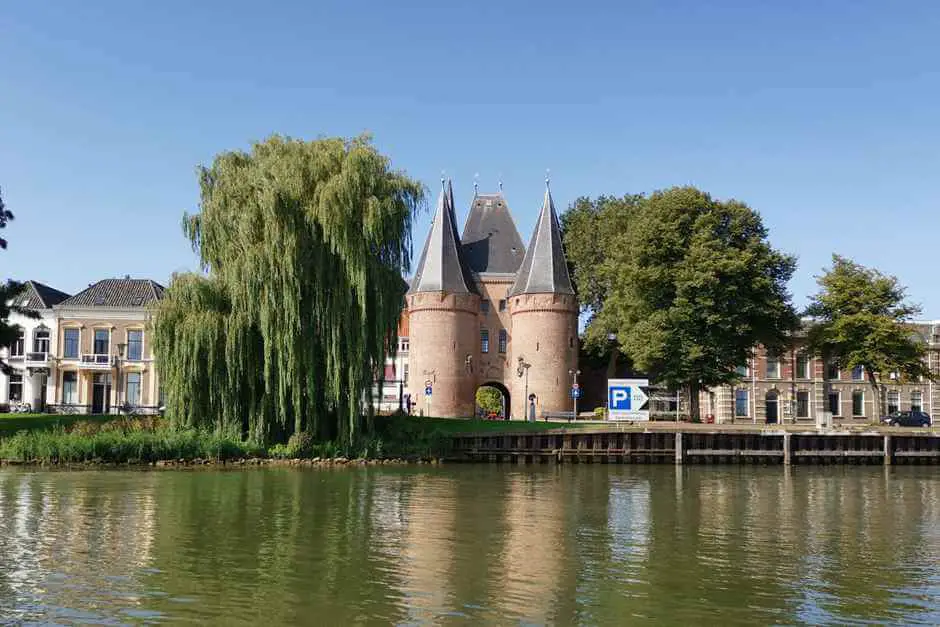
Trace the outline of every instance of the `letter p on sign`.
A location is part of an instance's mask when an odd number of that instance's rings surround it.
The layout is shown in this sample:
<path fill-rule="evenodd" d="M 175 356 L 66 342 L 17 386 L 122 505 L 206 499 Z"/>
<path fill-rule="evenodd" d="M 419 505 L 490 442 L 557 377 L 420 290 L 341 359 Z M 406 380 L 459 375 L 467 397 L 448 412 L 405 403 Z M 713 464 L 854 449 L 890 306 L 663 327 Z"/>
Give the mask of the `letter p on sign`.
<path fill-rule="evenodd" d="M 629 411 L 631 408 L 631 391 L 630 387 L 611 387 L 610 389 L 609 408 L 615 410 L 624 410 Z"/>

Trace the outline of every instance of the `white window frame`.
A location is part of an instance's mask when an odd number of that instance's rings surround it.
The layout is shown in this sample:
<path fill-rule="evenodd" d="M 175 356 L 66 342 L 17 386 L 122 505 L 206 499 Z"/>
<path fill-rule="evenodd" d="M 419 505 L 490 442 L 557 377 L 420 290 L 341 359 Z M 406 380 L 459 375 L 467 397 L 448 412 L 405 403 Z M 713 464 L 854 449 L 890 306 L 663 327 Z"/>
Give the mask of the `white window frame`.
<path fill-rule="evenodd" d="M 765 372 L 767 380 L 778 380 L 781 378 L 782 362 L 780 356 L 772 356 L 768 354 L 765 359 Z M 775 373 L 771 374 L 770 363 L 776 363 Z"/>
<path fill-rule="evenodd" d="M 71 360 L 80 360 L 82 353 L 82 327 L 77 325 L 67 325 L 62 327 L 61 358 Z M 68 344 L 66 338 L 66 331 L 74 330 L 78 331 L 77 350 L 75 357 L 65 357 L 66 348 Z"/>
<path fill-rule="evenodd" d="M 856 418 L 861 417 L 865 417 L 865 394 L 863 390 L 852 390 L 852 417 Z M 856 395 L 859 395 L 861 398 L 861 410 L 858 414 L 855 410 L 856 409 L 855 405 Z"/>
<path fill-rule="evenodd" d="M 145 361 L 146 357 L 145 336 L 145 330 L 143 327 L 134 326 L 125 328 L 125 361 L 140 362 Z M 129 356 L 130 350 L 129 333 L 139 331 L 141 335 L 141 340 L 140 344 L 141 348 L 140 359 L 136 360 L 132 360 Z"/>
<path fill-rule="evenodd" d="M 811 398 L 808 390 L 797 390 L 796 395 L 796 405 L 795 409 L 796 413 L 796 418 L 809 418 L 810 414 L 810 402 Z M 806 410 L 805 415 L 800 415 L 800 395 L 805 395 L 806 399 Z"/>
<path fill-rule="evenodd" d="M 740 388 L 735 388 L 734 395 L 734 418 L 746 418 L 750 416 L 749 410 L 750 406 L 749 392 L 747 388 Z M 743 393 L 743 404 L 745 412 L 744 414 L 739 413 L 738 409 L 739 393 Z"/>
<path fill-rule="evenodd" d="M 835 391 L 830 391 L 827 396 L 827 401 L 826 405 L 828 410 L 832 413 L 833 417 L 842 417 L 842 394 L 840 390 Z M 832 408 L 831 398 L 834 394 L 837 398 L 836 407 L 838 411 L 836 412 L 831 412 Z"/>

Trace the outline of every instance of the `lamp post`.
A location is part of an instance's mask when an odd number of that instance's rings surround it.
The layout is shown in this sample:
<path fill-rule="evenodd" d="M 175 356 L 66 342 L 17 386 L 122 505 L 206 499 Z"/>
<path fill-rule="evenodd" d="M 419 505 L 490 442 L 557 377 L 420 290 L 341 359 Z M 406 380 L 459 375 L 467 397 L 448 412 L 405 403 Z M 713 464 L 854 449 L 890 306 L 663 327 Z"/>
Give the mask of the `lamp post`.
<path fill-rule="evenodd" d="M 522 356 L 518 357 L 517 374 L 520 378 L 524 377 L 524 396 L 525 420 L 528 421 L 529 417 L 528 407 L 527 403 L 529 402 L 528 396 L 528 371 L 532 364 L 526 362 Z"/>
<path fill-rule="evenodd" d="M 120 401 L 122 385 L 122 363 L 124 356 L 126 347 L 126 343 L 117 343 L 118 357 L 116 361 L 117 367 L 117 390 L 116 399 Z M 121 404 L 119 401 L 118 405 L 118 409 L 120 412 Z"/>
<path fill-rule="evenodd" d="M 572 391 L 573 403 L 573 416 L 574 420 L 577 420 L 577 403 L 578 399 L 577 394 L 579 393 L 576 388 L 577 384 L 577 377 L 581 374 L 580 370 L 570 369 L 568 370 L 570 376 L 571 374 L 573 378 L 573 382 L 571 387 Z"/>

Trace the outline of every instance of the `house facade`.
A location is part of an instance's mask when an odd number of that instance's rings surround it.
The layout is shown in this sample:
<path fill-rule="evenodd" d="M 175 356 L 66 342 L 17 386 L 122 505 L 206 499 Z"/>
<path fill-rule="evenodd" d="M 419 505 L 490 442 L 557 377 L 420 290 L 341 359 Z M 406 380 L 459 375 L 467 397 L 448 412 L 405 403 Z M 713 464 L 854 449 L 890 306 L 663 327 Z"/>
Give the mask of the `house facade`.
<path fill-rule="evenodd" d="M 375 380 L 372 391 L 372 397 L 376 411 L 382 414 L 394 413 L 400 409 L 407 412 L 409 407 L 409 395 L 408 391 L 409 377 L 409 364 L 410 336 L 408 312 L 403 310 L 399 320 L 396 339 L 396 354 L 387 356 L 384 364 L 381 381 Z"/>
<path fill-rule="evenodd" d="M 23 290 L 14 299 L 14 304 L 37 313 L 39 318 L 30 318 L 16 312 L 11 313 L 9 323 L 20 327 L 20 337 L 11 347 L 0 349 L 0 357 L 4 358 L 14 371 L 9 376 L 0 372 L 0 405 L 12 410 L 43 412 L 47 409 L 47 399 L 53 398 L 55 379 L 50 376 L 54 363 L 57 322 L 54 307 L 69 297 L 69 295 L 39 282 L 31 280 L 25 282 Z"/>
<path fill-rule="evenodd" d="M 932 381 L 904 381 L 892 373 L 887 373 L 883 406 L 879 407 L 873 390 L 863 369 L 841 370 L 806 352 L 803 340 L 798 335 L 792 348 L 781 354 L 772 354 L 762 347 L 755 349 L 752 359 L 738 369 L 739 379 L 735 384 L 708 389 L 700 397 L 702 412 L 718 423 L 746 422 L 759 423 L 814 423 L 828 413 L 837 421 L 870 422 L 894 411 L 914 410 L 923 411 L 933 416 L 935 411 L 940 410 L 940 386 Z M 928 365 L 932 372 L 940 375 L 940 321 L 923 321 L 910 324 L 914 333 L 926 345 Z"/>
<path fill-rule="evenodd" d="M 54 394 L 49 404 L 54 411 L 70 413 L 109 413 L 124 407 L 134 408 L 136 412 L 156 411 L 161 404 L 158 375 L 155 368 L 150 327 L 151 315 L 149 306 L 162 297 L 164 288 L 153 280 L 125 278 L 121 279 L 106 279 L 93 284 L 81 292 L 54 306 L 57 324 L 54 365 L 52 372 Z"/>

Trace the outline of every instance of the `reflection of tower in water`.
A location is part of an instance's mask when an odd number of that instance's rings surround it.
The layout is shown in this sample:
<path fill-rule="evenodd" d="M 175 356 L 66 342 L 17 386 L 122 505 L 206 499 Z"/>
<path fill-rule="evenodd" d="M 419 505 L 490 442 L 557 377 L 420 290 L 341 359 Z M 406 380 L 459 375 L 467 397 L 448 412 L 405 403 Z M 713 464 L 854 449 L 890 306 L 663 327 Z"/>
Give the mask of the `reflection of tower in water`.
<path fill-rule="evenodd" d="M 494 589 L 491 595 L 501 616 L 517 615 L 525 618 L 525 622 L 541 624 L 553 622 L 553 601 L 556 597 L 564 568 L 565 521 L 564 492 L 558 475 L 528 474 L 513 474 L 508 476 L 505 506 L 505 531 L 501 563 L 495 570 L 493 579 Z"/>
<path fill-rule="evenodd" d="M 423 623 L 436 621 L 450 608 L 457 515 L 455 480 L 430 474 L 398 478 L 386 477 L 378 480 L 374 495 L 374 524 L 378 530 L 375 551 L 391 566 L 390 585 L 397 588 L 402 597 L 401 602 L 408 614 L 406 623 Z"/>

